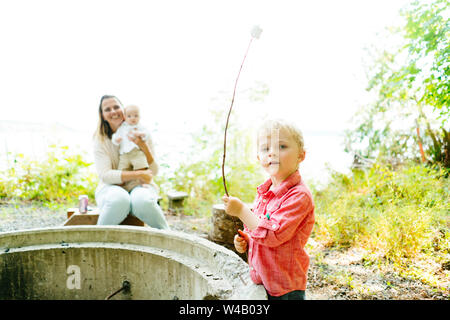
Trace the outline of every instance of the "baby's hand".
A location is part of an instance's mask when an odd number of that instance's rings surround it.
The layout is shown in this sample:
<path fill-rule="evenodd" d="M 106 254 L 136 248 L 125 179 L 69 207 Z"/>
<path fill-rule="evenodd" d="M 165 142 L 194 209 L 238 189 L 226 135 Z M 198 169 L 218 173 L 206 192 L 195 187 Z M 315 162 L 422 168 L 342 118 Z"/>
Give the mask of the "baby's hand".
<path fill-rule="evenodd" d="M 121 137 L 117 137 L 115 140 L 117 144 L 120 144 L 122 140 L 122 138 Z"/>
<path fill-rule="evenodd" d="M 236 234 L 234 238 L 234 245 L 236 249 L 239 253 L 243 253 L 247 251 L 248 243 L 249 239 L 247 234 L 240 230 L 238 230 L 239 234 L 240 235 Z"/>
<path fill-rule="evenodd" d="M 136 138 L 135 132 L 129 131 L 127 135 L 128 139 L 133 142 L 135 143 Z"/>
<path fill-rule="evenodd" d="M 145 136 L 145 133 L 137 131 L 133 133 L 135 134 L 134 135 L 137 137 L 139 137 L 144 140 Z"/>

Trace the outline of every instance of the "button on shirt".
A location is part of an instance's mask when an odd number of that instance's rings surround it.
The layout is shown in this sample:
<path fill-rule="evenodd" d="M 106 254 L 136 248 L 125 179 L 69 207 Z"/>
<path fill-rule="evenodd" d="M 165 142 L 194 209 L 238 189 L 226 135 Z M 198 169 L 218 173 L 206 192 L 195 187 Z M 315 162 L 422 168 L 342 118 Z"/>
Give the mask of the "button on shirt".
<path fill-rule="evenodd" d="M 304 249 L 306 243 L 312 231 L 314 223 L 314 205 L 311 193 L 301 178 L 300 173 L 297 171 L 292 174 L 275 189 L 269 190 L 273 182 L 269 179 L 257 188 L 258 194 L 253 207 L 253 211 L 260 219 L 258 226 L 252 231 L 245 227 L 246 232 L 250 235 L 248 257 L 251 278 L 255 284 L 263 284 L 270 295 L 279 296 L 294 290 L 306 290 L 307 274 L 309 266 L 309 257 Z"/>

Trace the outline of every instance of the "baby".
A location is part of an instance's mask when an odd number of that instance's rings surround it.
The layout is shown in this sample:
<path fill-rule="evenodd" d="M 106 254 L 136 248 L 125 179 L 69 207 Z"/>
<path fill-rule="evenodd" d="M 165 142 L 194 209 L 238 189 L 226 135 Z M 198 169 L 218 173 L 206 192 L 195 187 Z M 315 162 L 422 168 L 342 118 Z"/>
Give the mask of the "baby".
<path fill-rule="evenodd" d="M 118 129 L 112 136 L 112 140 L 113 144 L 120 146 L 119 153 L 119 159 L 118 170 L 122 170 L 133 171 L 147 169 L 149 166 L 144 152 L 133 142 L 127 137 L 131 136 L 138 137 L 145 141 L 149 138 L 149 133 L 144 127 L 139 124 L 140 118 L 140 113 L 139 108 L 135 105 L 130 105 L 124 108 L 124 112 L 125 120 Z M 128 191 L 131 191 L 132 187 L 136 186 L 136 184 L 126 184 L 122 186 Z"/>

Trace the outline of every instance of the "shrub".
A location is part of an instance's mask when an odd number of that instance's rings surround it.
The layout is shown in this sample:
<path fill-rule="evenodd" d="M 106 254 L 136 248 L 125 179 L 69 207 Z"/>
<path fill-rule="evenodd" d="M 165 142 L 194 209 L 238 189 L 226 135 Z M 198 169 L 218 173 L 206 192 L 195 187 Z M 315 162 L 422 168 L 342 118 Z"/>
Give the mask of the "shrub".
<path fill-rule="evenodd" d="M 449 188 L 450 184 L 446 176 L 446 171 L 438 167 L 433 168 L 414 164 L 408 164 L 396 171 L 384 166 L 375 165 L 367 171 L 356 170 L 349 176 L 336 172 L 332 172 L 332 181 L 324 190 L 314 190 L 316 206 L 316 225 L 313 236 L 327 244 L 346 247 L 351 246 L 363 246 L 375 252 L 381 253 L 386 257 L 396 262 L 400 262 L 405 258 L 412 258 L 416 254 L 428 248 L 438 232 L 444 230 L 444 235 L 448 233 L 448 214 L 450 210 L 449 200 L 450 196 Z"/>
<path fill-rule="evenodd" d="M 85 162 L 80 154 L 71 154 L 67 146 L 50 145 L 49 150 L 42 161 L 38 161 L 25 156 L 21 154 L 14 155 L 13 165 L 9 168 L 0 172 L 0 196 L 9 200 L 32 201 L 40 201 L 45 204 L 58 203 L 73 203 L 82 194 L 87 194 L 90 199 L 94 199 L 94 193 L 97 181 L 97 176 L 88 170 L 90 163 Z"/>

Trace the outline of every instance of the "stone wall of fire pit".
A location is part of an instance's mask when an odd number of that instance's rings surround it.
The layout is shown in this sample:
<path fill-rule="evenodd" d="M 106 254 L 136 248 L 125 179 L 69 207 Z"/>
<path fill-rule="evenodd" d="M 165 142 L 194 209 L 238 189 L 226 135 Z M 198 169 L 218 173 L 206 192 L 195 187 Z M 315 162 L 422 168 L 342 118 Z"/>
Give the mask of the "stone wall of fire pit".
<path fill-rule="evenodd" d="M 0 299 L 104 299 L 120 289 L 125 282 L 130 286 L 115 295 L 110 299 L 267 299 L 264 288 L 253 283 L 250 278 L 247 264 L 235 253 L 217 244 L 196 236 L 180 232 L 128 226 L 68 226 L 64 227 L 36 229 L 21 231 L 0 233 Z"/>

